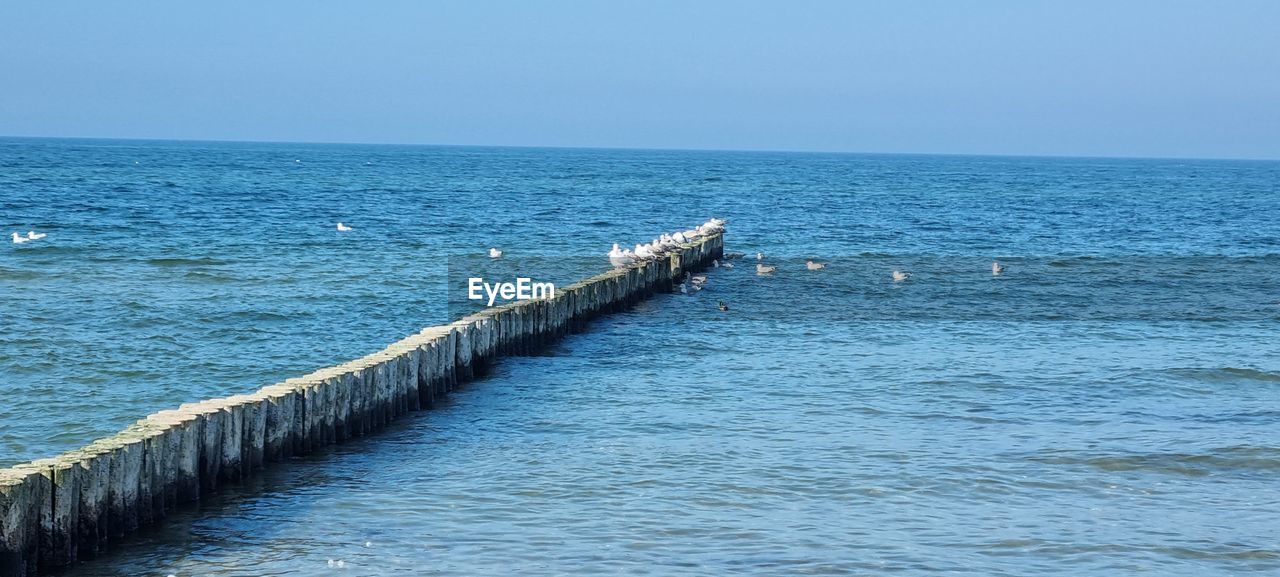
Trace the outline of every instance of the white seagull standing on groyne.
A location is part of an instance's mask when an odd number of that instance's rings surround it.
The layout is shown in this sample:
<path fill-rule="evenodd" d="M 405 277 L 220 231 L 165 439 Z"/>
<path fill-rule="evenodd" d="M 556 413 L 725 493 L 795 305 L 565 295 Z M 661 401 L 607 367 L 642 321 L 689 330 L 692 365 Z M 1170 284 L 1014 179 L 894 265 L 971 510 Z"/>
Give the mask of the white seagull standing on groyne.
<path fill-rule="evenodd" d="M 997 261 L 993 261 L 991 269 L 993 276 L 999 276 L 1005 271 L 1005 267 Z"/>
<path fill-rule="evenodd" d="M 639 243 L 635 245 L 634 250 L 621 248 L 618 243 L 614 243 L 608 254 L 611 263 L 616 267 L 622 267 L 630 265 L 642 260 L 652 260 L 657 259 L 678 248 L 699 238 L 710 236 L 723 232 L 727 220 L 712 218 L 707 221 L 691 229 L 676 231 L 669 234 L 661 234 L 649 243 Z M 717 262 L 715 266 L 723 266 L 731 268 L 730 264 Z M 693 290 L 698 290 L 701 286 L 695 285 Z"/>
<path fill-rule="evenodd" d="M 18 232 L 12 232 L 12 242 L 15 244 L 23 244 L 29 242 L 31 239 L 19 234 Z"/>
<path fill-rule="evenodd" d="M 502 251 L 496 248 L 490 248 L 488 253 L 490 258 L 496 259 L 502 257 L 503 253 Z"/>
<path fill-rule="evenodd" d="M 336 228 L 338 232 L 348 232 L 353 230 L 353 228 L 341 222 L 337 222 Z"/>
<path fill-rule="evenodd" d="M 619 247 L 618 243 L 614 243 L 613 248 L 608 254 L 609 259 L 612 264 L 617 267 L 625 266 L 634 263 L 635 259 L 630 255 L 630 251 L 623 250 Z"/>

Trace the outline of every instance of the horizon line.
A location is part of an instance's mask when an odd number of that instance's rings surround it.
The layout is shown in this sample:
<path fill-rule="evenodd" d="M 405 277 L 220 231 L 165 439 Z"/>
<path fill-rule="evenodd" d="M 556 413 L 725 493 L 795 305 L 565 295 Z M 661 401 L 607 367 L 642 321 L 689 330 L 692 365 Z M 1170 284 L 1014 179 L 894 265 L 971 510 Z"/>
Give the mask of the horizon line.
<path fill-rule="evenodd" d="M 335 141 L 227 139 L 205 138 L 157 138 L 135 137 L 0 135 L 0 140 L 26 139 L 31 140 L 69 140 L 236 144 L 356 146 L 482 148 L 578 150 L 635 151 L 664 152 L 702 152 L 845 155 L 986 157 L 1080 159 L 1193 161 L 1280 162 L 1280 158 L 1252 157 L 1139 156 L 1086 154 L 1058 154 L 934 152 L 906 152 L 902 151 L 878 152 L 847 150 L 742 148 L 614 146 L 502 144 L 471 144 Z"/>

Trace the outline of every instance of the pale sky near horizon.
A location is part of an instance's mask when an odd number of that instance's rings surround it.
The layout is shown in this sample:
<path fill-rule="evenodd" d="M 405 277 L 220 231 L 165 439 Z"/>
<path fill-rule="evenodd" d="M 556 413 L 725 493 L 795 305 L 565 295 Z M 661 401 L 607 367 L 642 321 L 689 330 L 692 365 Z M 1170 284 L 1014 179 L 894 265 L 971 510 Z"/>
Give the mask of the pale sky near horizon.
<path fill-rule="evenodd" d="M 1280 1 L 919 1 L 503 1 L 470 2 L 289 0 L 192 3 L 148 0 L 120 2 L 0 0 L 0 136 L 36 136 L 502 145 L 1280 159 Z"/>

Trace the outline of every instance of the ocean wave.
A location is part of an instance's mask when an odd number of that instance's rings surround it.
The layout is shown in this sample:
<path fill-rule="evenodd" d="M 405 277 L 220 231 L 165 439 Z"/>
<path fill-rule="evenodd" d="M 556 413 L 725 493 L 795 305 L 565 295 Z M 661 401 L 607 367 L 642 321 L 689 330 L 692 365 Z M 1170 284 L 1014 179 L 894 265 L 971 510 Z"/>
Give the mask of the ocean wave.
<path fill-rule="evenodd" d="M 166 257 L 164 258 L 153 258 L 143 261 L 147 264 L 158 267 L 210 266 L 214 266 L 230 264 L 230 261 L 223 260 L 210 257 Z"/>
<path fill-rule="evenodd" d="M 1201 453 L 1132 453 L 1088 454 L 1055 452 L 1051 454 L 1031 456 L 1028 460 L 1053 465 L 1084 466 L 1108 472 L 1142 472 L 1199 477 L 1228 473 L 1274 471 L 1280 470 L 1280 448 L 1244 446 L 1232 446 L 1208 449 Z"/>
<path fill-rule="evenodd" d="M 1280 373 L 1270 372 L 1250 368 L 1224 367 L 1222 368 L 1183 368 L 1169 369 L 1168 373 L 1187 379 L 1211 383 L 1224 383 L 1244 381 L 1269 382 L 1280 382 Z"/>
<path fill-rule="evenodd" d="M 45 277 L 42 274 L 31 270 L 7 268 L 8 267 L 0 267 L 0 281 L 26 281 L 39 279 Z"/>

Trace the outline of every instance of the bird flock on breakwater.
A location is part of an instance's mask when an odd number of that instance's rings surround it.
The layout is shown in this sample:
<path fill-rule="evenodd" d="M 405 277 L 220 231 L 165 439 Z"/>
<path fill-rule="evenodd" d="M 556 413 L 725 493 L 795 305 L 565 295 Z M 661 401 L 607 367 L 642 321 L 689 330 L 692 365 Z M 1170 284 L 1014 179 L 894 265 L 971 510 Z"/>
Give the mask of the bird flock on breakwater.
<path fill-rule="evenodd" d="M 712 218 L 706 222 L 691 229 L 661 235 L 650 243 L 644 244 L 636 244 L 634 249 L 625 249 L 620 247 L 618 243 L 614 243 L 608 255 L 611 264 L 618 268 L 646 260 L 654 260 L 664 256 L 681 245 L 695 240 L 701 237 L 713 235 L 724 231 L 727 220 Z"/>

